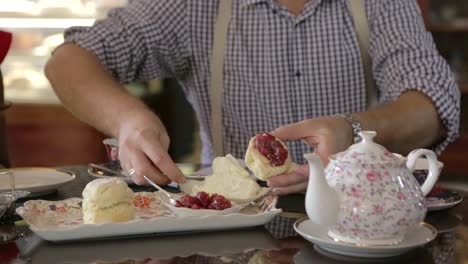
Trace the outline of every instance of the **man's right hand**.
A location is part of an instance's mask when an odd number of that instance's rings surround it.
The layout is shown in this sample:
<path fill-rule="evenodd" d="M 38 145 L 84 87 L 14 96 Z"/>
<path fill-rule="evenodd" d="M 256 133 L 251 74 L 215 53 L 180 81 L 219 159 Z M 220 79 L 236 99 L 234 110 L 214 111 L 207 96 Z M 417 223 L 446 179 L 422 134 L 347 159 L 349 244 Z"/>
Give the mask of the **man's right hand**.
<path fill-rule="evenodd" d="M 163 125 L 159 119 L 141 100 L 130 95 L 123 86 L 114 79 L 109 70 L 104 67 L 93 53 L 74 44 L 68 43 L 57 48 L 45 67 L 45 72 L 56 93 L 66 107 L 81 120 L 95 127 L 104 133 L 118 138 L 119 142 L 119 155 L 122 166 L 126 170 L 134 169 L 136 173 L 133 178 L 137 184 L 145 184 L 144 175 L 150 178 L 159 184 L 165 184 L 172 180 L 180 183 L 185 179 L 168 154 L 169 138 Z M 107 107 L 102 107 L 105 100 Z"/>
<path fill-rule="evenodd" d="M 165 128 L 159 118 L 152 114 L 148 114 L 144 116 L 135 114 L 133 118 L 125 118 L 120 126 L 118 138 L 119 140 L 119 158 L 124 170 L 134 169 L 135 171 L 132 178 L 135 183 L 140 185 L 147 184 L 143 176 L 148 177 L 158 184 L 164 185 L 172 181 L 180 183 L 184 182 L 185 178 L 182 173 L 177 167 L 169 155 L 168 151 L 170 140 Z"/>

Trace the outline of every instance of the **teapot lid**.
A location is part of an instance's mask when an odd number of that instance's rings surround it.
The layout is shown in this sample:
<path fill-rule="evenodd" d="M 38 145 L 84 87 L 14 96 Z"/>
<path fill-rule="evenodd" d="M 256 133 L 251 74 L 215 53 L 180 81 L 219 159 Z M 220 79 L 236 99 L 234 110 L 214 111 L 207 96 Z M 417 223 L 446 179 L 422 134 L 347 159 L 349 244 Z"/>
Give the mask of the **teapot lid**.
<path fill-rule="evenodd" d="M 374 142 L 373 139 L 377 134 L 375 131 L 360 131 L 359 134 L 362 140 L 359 142 L 352 145 L 346 150 L 342 152 L 332 155 L 330 159 L 345 162 L 351 163 L 374 164 L 400 164 L 402 160 L 395 155 L 390 152 L 383 146 Z"/>

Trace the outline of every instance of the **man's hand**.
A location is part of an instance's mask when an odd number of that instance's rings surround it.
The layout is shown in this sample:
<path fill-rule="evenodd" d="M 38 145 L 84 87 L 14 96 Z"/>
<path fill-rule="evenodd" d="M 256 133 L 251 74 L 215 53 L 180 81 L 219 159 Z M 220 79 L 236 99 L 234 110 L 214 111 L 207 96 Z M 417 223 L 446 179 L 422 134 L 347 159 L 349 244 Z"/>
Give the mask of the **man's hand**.
<path fill-rule="evenodd" d="M 160 120 L 155 115 L 147 115 L 145 116 L 137 116 L 132 119 L 128 118 L 123 121 L 119 132 L 119 155 L 122 166 L 126 170 L 134 169 L 135 171 L 132 177 L 134 182 L 141 185 L 146 183 L 144 176 L 148 177 L 158 184 L 164 185 L 168 183 L 172 180 L 181 183 L 185 181 L 183 174 L 176 166 L 167 152 L 170 144 L 170 140 L 164 127 Z"/>
<path fill-rule="evenodd" d="M 55 91 L 65 106 L 81 120 L 95 127 L 105 134 L 118 138 L 119 142 L 119 155 L 122 166 L 126 170 L 134 169 L 136 173 L 132 179 L 138 184 L 145 184 L 144 174 L 160 184 L 165 184 L 172 180 L 178 182 L 183 182 L 185 178 L 168 155 L 169 138 L 164 127 L 157 116 L 139 99 L 129 94 L 122 85 L 117 82 L 110 73 L 100 62 L 94 54 L 74 44 L 67 43 L 57 48 L 46 67 L 45 72 Z M 103 100 L 107 105 L 103 108 Z"/>
<path fill-rule="evenodd" d="M 328 164 L 328 158 L 333 154 L 344 150 L 353 143 L 352 129 L 349 123 L 341 117 L 323 117 L 321 118 L 309 119 L 296 123 L 283 126 L 276 129 L 271 134 L 284 141 L 297 140 L 302 140 L 307 144 L 315 149 L 315 151 L 321 158 L 324 164 Z M 267 183 L 269 187 L 274 188 L 276 194 L 287 194 L 306 190 L 309 173 L 308 165 L 299 165 L 291 171 L 285 174 L 275 176 L 270 178 Z"/>

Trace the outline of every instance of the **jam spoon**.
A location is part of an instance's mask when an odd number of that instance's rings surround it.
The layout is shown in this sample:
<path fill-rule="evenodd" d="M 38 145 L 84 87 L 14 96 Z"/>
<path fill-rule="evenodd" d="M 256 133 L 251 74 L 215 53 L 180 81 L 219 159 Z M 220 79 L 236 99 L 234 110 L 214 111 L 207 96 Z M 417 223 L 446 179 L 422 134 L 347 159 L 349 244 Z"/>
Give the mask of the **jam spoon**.
<path fill-rule="evenodd" d="M 166 191 L 161 187 L 155 183 L 146 176 L 143 176 L 146 181 L 151 185 L 156 188 L 168 197 L 169 199 L 170 204 L 175 206 L 176 205 L 176 201 L 170 193 Z"/>

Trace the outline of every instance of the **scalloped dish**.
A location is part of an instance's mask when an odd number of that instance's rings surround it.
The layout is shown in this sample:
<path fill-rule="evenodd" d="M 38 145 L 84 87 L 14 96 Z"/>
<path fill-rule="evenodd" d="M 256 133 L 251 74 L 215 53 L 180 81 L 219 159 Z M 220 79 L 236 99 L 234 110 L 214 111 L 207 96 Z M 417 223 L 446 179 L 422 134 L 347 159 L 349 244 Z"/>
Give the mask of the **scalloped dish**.
<path fill-rule="evenodd" d="M 194 209 L 183 207 L 178 207 L 171 205 L 167 196 L 156 192 L 155 195 L 167 208 L 173 212 L 178 216 L 182 217 L 191 216 L 196 216 L 201 217 L 213 215 L 225 215 L 229 214 L 238 213 L 243 209 L 250 205 L 247 203 L 240 204 L 232 203 L 232 207 L 223 210 L 207 209 Z M 182 197 L 181 195 L 175 194 L 171 194 L 176 198 Z"/>
<path fill-rule="evenodd" d="M 219 230 L 241 228 L 264 225 L 282 211 L 276 208 L 277 196 L 265 196 L 254 204 L 249 204 L 235 212 L 229 212 L 219 215 L 193 215 L 185 216 L 176 214 L 161 202 L 156 193 L 146 192 L 139 192 L 134 194 L 134 204 L 136 212 L 135 219 L 129 222 L 94 224 L 83 224 L 82 203 L 82 198 L 73 198 L 61 201 L 32 200 L 25 202 L 22 207 L 17 208 L 17 213 L 29 224 L 32 231 L 45 240 L 57 242 L 75 240 L 96 239 L 156 233 Z"/>

